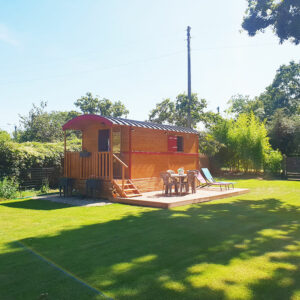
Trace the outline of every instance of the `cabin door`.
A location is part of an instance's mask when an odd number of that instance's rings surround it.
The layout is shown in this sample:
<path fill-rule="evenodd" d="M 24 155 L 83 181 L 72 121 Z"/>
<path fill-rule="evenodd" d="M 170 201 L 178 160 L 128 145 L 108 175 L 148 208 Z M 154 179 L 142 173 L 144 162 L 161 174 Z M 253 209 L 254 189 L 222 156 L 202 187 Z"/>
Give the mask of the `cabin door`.
<path fill-rule="evenodd" d="M 98 152 L 106 152 L 110 151 L 110 130 L 108 129 L 102 129 L 104 130 L 99 130 L 98 135 Z"/>

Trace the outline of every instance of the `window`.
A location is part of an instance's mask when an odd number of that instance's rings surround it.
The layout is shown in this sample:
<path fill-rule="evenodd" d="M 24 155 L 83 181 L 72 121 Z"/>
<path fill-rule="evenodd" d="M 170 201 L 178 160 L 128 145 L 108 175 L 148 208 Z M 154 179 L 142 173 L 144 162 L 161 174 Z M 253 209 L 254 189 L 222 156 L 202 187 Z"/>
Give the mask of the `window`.
<path fill-rule="evenodd" d="M 177 151 L 180 152 L 184 152 L 184 150 L 183 137 L 181 136 L 177 136 Z"/>
<path fill-rule="evenodd" d="M 171 152 L 182 152 L 184 151 L 184 147 L 183 138 L 182 136 L 177 136 L 169 135 L 168 138 L 168 151 Z"/>

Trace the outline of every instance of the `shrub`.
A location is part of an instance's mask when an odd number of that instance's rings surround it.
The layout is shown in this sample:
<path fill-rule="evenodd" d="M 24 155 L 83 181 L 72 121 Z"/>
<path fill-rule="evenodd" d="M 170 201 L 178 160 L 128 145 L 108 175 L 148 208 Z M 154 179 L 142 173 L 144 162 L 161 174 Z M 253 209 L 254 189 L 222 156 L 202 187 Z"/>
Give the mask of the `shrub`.
<path fill-rule="evenodd" d="M 50 189 L 49 186 L 49 182 L 47 178 L 43 181 L 43 184 L 40 190 L 42 194 L 43 193 L 48 193 Z"/>
<path fill-rule="evenodd" d="M 0 198 L 9 199 L 16 197 L 18 190 L 18 185 L 17 181 L 13 178 L 10 178 L 6 177 L 1 181 L 0 182 Z"/>
<path fill-rule="evenodd" d="M 271 150 L 270 152 L 265 155 L 264 167 L 265 171 L 272 173 L 274 175 L 279 174 L 282 168 L 282 160 L 283 158 L 281 152 L 278 150 Z"/>

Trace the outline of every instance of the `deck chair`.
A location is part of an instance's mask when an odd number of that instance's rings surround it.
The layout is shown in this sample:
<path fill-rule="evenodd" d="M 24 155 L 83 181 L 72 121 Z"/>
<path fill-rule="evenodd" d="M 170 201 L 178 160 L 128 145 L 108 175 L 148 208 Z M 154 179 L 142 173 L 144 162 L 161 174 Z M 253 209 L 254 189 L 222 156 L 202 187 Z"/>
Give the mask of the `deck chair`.
<path fill-rule="evenodd" d="M 219 185 L 221 190 L 222 190 L 222 186 L 223 186 L 228 189 L 229 189 L 232 184 L 232 188 L 234 189 L 234 182 L 222 182 L 224 181 L 219 182 L 215 181 L 209 170 L 207 168 L 203 168 L 201 169 L 206 179 L 208 184 L 211 185 Z"/>

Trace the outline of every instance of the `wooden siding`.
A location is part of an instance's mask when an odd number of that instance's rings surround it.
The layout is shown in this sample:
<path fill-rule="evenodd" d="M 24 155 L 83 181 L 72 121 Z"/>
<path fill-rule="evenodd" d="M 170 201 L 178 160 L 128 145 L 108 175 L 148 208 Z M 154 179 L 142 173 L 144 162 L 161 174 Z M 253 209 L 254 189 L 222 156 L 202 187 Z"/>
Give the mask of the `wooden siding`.
<path fill-rule="evenodd" d="M 196 169 L 198 165 L 198 159 L 197 154 L 195 155 L 166 154 L 158 154 L 160 155 L 152 154 L 142 154 L 132 153 L 132 164 L 131 173 L 133 179 L 137 178 L 154 177 L 159 177 L 161 172 L 171 169 L 175 171 L 179 168 L 183 167 L 186 170 Z"/>
<path fill-rule="evenodd" d="M 177 133 L 160 130 L 155 130 L 143 128 L 135 128 L 132 132 L 132 152 L 138 151 L 153 152 L 168 152 L 168 135 L 172 135 L 181 136 L 184 138 L 184 153 L 197 153 L 197 141 L 198 139 L 196 134 Z"/>

